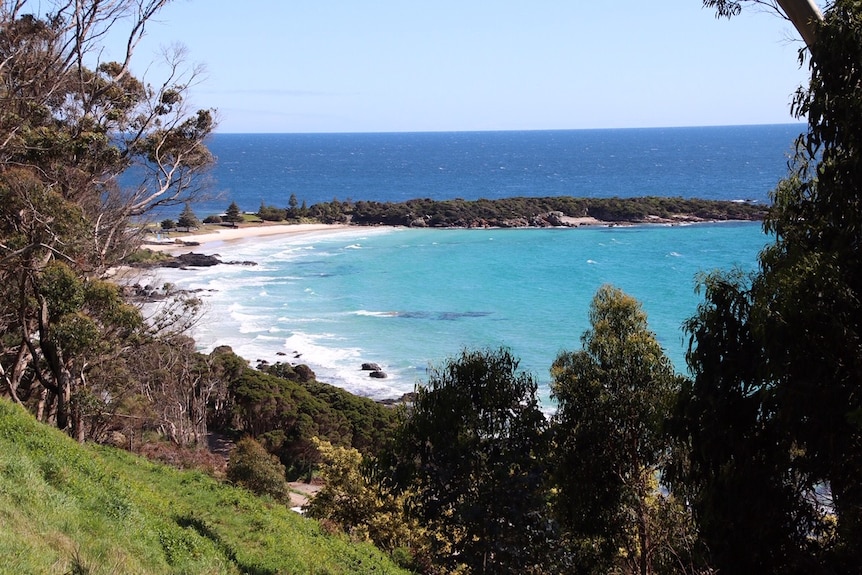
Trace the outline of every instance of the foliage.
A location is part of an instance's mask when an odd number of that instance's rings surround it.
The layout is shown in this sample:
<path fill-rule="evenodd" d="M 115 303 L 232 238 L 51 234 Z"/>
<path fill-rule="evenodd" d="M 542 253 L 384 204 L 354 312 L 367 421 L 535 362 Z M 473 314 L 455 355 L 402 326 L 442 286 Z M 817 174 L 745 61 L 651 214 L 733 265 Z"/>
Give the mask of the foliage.
<path fill-rule="evenodd" d="M 288 203 L 288 207 L 285 211 L 285 215 L 286 219 L 299 219 L 303 215 L 298 208 L 299 204 L 296 195 L 291 192 Z"/>
<path fill-rule="evenodd" d="M 790 173 L 773 192 L 773 204 L 763 224 L 776 240 L 761 253 L 759 270 L 749 282 L 728 275 L 711 276 L 705 280 L 706 300 L 688 326 L 693 339 L 690 354 L 695 380 L 681 399 L 679 438 L 689 452 L 678 479 L 689 488 L 707 544 L 715 551 L 717 567 L 732 571 L 749 567 L 770 572 L 849 572 L 862 562 L 862 419 L 862 324 L 862 274 L 860 269 L 862 164 L 862 5 L 856 0 L 831 2 L 810 46 L 811 83 L 795 95 L 793 112 L 808 119 L 808 131 L 799 138 Z M 730 509 L 719 509 L 719 500 L 748 493 L 748 497 Z M 743 556 L 734 546 L 734 538 L 745 543 Z"/>
<path fill-rule="evenodd" d="M 651 573 L 661 545 L 674 543 L 657 540 L 653 502 L 663 499 L 657 490 L 656 479 L 665 462 L 668 449 L 663 426 L 679 384 L 671 364 L 647 325 L 647 319 L 638 302 L 617 289 L 606 285 L 597 291 L 590 308 L 590 328 L 582 335 L 583 351 L 560 353 L 552 367 L 552 393 L 558 404 L 554 425 L 555 484 L 557 488 L 556 508 L 564 527 L 580 549 L 578 560 L 581 569 L 601 573 L 623 568 L 628 572 Z"/>
<path fill-rule="evenodd" d="M 119 294 L 99 281 L 109 268 L 137 249 L 145 226 L 130 226 L 131 219 L 143 217 L 157 207 L 187 201 L 199 191 L 199 176 L 213 161 L 202 141 L 214 127 L 211 110 L 189 113 L 184 104 L 185 90 L 197 72 L 183 73 L 180 53 L 170 53 L 168 77 L 156 87 L 143 83 L 131 74 L 133 52 L 146 26 L 168 0 L 81 3 L 68 0 L 22 1 L 5 3 L 0 13 L 0 210 L 0 328 L 0 394 L 34 407 L 39 417 L 83 439 L 113 390 L 97 377 L 97 371 L 133 346 L 144 327 L 138 314 L 123 303 Z M 121 62 L 101 62 L 101 43 L 107 35 L 128 40 Z M 132 170 L 137 184 L 121 189 L 118 176 Z M 65 289 L 73 290 L 70 299 L 59 293 Z"/>
<path fill-rule="evenodd" d="M 167 219 L 161 220 L 160 225 L 161 229 L 165 231 L 173 230 L 177 227 L 177 223 L 172 219 Z"/>
<path fill-rule="evenodd" d="M 337 525 L 342 532 L 349 533 L 352 539 L 373 542 L 378 548 L 391 552 L 400 549 L 415 549 L 419 542 L 419 529 L 416 521 L 408 518 L 406 511 L 407 494 L 396 494 L 381 483 L 372 479 L 373 474 L 367 472 L 371 464 L 367 462 L 363 466 L 363 457 L 356 449 L 333 446 L 329 443 L 315 439 L 314 443 L 320 452 L 320 476 L 324 485 L 311 501 L 305 510 L 309 516 Z"/>
<path fill-rule="evenodd" d="M 431 371 L 426 385 L 417 387 L 413 408 L 398 437 L 396 451 L 401 470 L 400 485 L 414 492 L 411 499 L 415 516 L 432 534 L 431 549 L 435 562 L 451 570 L 463 564 L 474 573 L 522 573 L 550 567 L 559 557 L 555 552 L 554 529 L 548 518 L 542 466 L 547 452 L 546 421 L 538 406 L 535 381 L 529 374 L 518 371 L 518 362 L 507 349 L 493 351 L 465 351 L 458 357 Z"/>
<path fill-rule="evenodd" d="M 809 503 L 816 501 L 814 489 L 797 470 L 799 453 L 775 416 L 778 405 L 762 361 L 763 349 L 752 324 L 753 294 L 749 288 L 750 278 L 736 273 L 716 273 L 704 278 L 705 300 L 699 307 L 697 315 L 687 322 L 686 327 L 694 342 L 686 358 L 695 379 L 684 384 L 677 406 L 678 417 L 673 432 L 683 441 L 684 455 L 667 477 L 694 507 L 700 530 L 716 566 L 734 572 L 795 572 L 801 565 L 818 572 L 810 558 L 820 512 Z"/>
<path fill-rule="evenodd" d="M 241 222 L 244 220 L 243 215 L 240 210 L 238 206 L 235 202 L 231 202 L 225 213 L 224 217 L 222 219 L 223 221 L 231 224 L 236 228 L 236 224 Z"/>
<path fill-rule="evenodd" d="M 285 210 L 277 208 L 273 206 L 268 206 L 262 203 L 258 210 L 257 215 L 262 221 L 272 221 L 276 222 L 283 221 L 286 217 Z"/>
<path fill-rule="evenodd" d="M 142 264 L 144 265 L 162 261 L 170 260 L 171 256 L 165 252 L 152 250 L 147 248 L 142 248 L 131 253 L 123 259 L 123 264 L 129 265 Z"/>
<path fill-rule="evenodd" d="M 354 395 L 340 388 L 314 380 L 303 382 L 304 387 L 315 397 L 323 401 L 334 411 L 344 416 L 350 424 L 350 445 L 364 455 L 375 455 L 381 453 L 393 438 L 398 421 L 398 413 L 393 409 L 382 405 L 370 399 Z"/>
<path fill-rule="evenodd" d="M 177 227 L 184 228 L 189 231 L 193 228 L 198 228 L 201 224 L 191 207 L 190 203 L 187 201 L 177 221 Z"/>
<path fill-rule="evenodd" d="M 120 382 L 114 394 L 115 400 L 121 402 L 115 409 L 121 421 L 128 419 L 122 427 L 125 434 L 140 437 L 148 430 L 155 430 L 162 437 L 180 446 L 202 444 L 207 436 L 209 421 L 216 417 L 218 409 L 227 401 L 228 391 L 224 375 L 215 353 L 208 356 L 197 353 L 192 339 L 180 334 L 143 338 L 135 352 L 119 360 L 111 368 Z"/>
<path fill-rule="evenodd" d="M 862 3 L 843 0 L 832 3 L 811 50 L 811 79 L 807 90 L 799 92 L 795 101 L 795 113 L 808 118 L 808 132 L 798 140 L 794 173 L 775 191 L 774 206 L 765 223 L 766 229 L 776 234 L 776 243 L 763 252 L 756 321 L 761 330 L 770 367 L 770 381 L 781 382 L 777 390 L 780 421 L 804 453 L 798 466 L 808 471 L 810 481 L 829 485 L 838 521 L 838 532 L 851 564 L 862 560 L 862 490 L 862 393 L 862 202 Z"/>
<path fill-rule="evenodd" d="M 227 468 L 227 478 L 235 484 L 246 488 L 259 495 L 268 495 L 279 501 L 285 501 L 288 491 L 285 478 L 285 469 L 278 459 L 270 454 L 256 441 L 249 436 L 240 440 L 231 452 Z"/>
<path fill-rule="evenodd" d="M 327 536 L 316 522 L 306 519 L 267 499 L 261 499 L 244 490 L 222 484 L 199 472 L 178 471 L 111 448 L 82 445 L 39 423 L 21 409 L 0 398 L 0 524 L 4 537 L 0 539 L 0 574 L 73 572 L 76 568 L 96 574 L 127 573 L 141 574 L 196 573 L 235 575 L 242 573 L 404 573 L 370 545 L 350 543 L 343 538 Z"/>
<path fill-rule="evenodd" d="M 230 376 L 227 382 L 232 412 L 231 425 L 240 431 L 258 439 L 273 453 L 277 454 L 287 468 L 289 478 L 295 478 L 310 474 L 318 459 L 318 451 L 312 441 L 316 436 L 337 446 L 354 447 L 366 455 L 378 452 L 391 437 L 395 428 L 396 416 L 395 412 L 367 398 L 358 397 L 338 388 L 314 380 L 312 371 L 303 366 L 291 366 L 281 363 L 267 367 L 268 373 L 252 370 L 240 359 L 235 357 L 243 365 Z"/>
<path fill-rule="evenodd" d="M 395 225 L 441 227 L 520 227 L 532 225 L 551 225 L 541 221 L 541 216 L 556 213 L 569 217 L 590 217 L 609 222 L 649 222 L 657 219 L 672 220 L 686 218 L 710 220 L 741 220 L 762 219 L 766 207 L 753 203 L 729 202 L 692 199 L 651 197 L 633 198 L 578 198 L 559 196 L 555 197 L 517 197 L 492 200 L 482 199 L 471 201 L 458 199 L 437 201 L 429 199 L 415 199 L 400 203 L 367 201 L 320 203 L 310 207 L 310 215 L 328 223 L 348 221 L 361 225 Z"/>

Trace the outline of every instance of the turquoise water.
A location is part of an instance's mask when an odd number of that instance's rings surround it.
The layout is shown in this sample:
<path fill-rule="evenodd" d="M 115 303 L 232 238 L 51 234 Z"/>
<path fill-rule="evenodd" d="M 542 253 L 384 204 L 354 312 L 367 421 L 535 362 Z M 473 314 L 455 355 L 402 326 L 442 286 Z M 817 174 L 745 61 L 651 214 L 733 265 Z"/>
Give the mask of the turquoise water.
<path fill-rule="evenodd" d="M 651 327 L 679 372 L 685 372 L 682 322 L 696 311 L 695 276 L 701 272 L 735 267 L 754 269 L 757 253 L 768 240 L 757 223 L 724 223 L 681 226 L 648 226 L 566 229 L 429 230 L 358 228 L 326 234 L 254 239 L 216 248 L 225 260 L 255 260 L 259 266 L 220 266 L 201 271 L 166 271 L 162 277 L 186 289 L 202 289 L 208 313 L 194 335 L 204 350 L 227 344 L 246 359 L 308 363 L 321 379 L 374 398 L 399 396 L 425 377 L 426 368 L 456 354 L 463 348 L 507 346 L 521 359 L 521 367 L 533 373 L 540 383 L 540 394 L 547 400 L 550 364 L 561 350 L 580 349 L 580 336 L 588 326 L 588 309 L 592 297 L 601 284 L 610 283 L 642 301 Z M 363 362 L 378 362 L 389 377 L 380 381 L 359 370 Z"/>
<path fill-rule="evenodd" d="M 309 363 L 321 379 L 372 397 L 392 397 L 413 389 L 427 369 L 466 348 L 509 346 L 541 383 L 543 396 L 547 397 L 548 369 L 559 351 L 579 349 L 591 298 L 603 283 L 611 283 L 642 301 L 652 327 L 679 372 L 685 372 L 682 322 L 696 311 L 695 276 L 701 272 L 732 267 L 755 268 L 757 254 L 767 241 L 758 224 L 725 223 L 692 226 L 524 230 L 391 230 L 362 228 L 329 235 L 260 239 L 218 247 L 224 260 L 256 260 L 258 267 L 224 266 L 193 272 L 173 271 L 163 274 L 183 288 L 202 289 L 209 313 L 194 335 L 204 350 L 228 344 L 247 359 Z M 587 197 L 673 196 L 768 202 L 768 193 L 787 172 L 787 155 L 803 125 L 508 132 L 373 134 L 216 134 L 209 143 L 219 161 L 212 175 L 212 191 L 223 196 L 194 206 L 199 216 L 223 211 L 232 200 L 250 212 L 265 204 L 285 208 L 291 193 L 309 204 L 334 199 L 401 201 L 413 198 L 463 199 L 565 195 Z M 359 369 L 363 362 L 379 363 L 390 377 L 375 381 Z"/>

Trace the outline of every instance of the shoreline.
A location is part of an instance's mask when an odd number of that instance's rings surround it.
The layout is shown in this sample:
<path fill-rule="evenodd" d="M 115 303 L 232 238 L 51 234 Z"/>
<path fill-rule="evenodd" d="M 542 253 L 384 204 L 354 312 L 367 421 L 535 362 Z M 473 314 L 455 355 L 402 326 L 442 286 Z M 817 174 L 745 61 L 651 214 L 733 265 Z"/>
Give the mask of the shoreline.
<path fill-rule="evenodd" d="M 200 351 L 205 354 L 219 345 L 228 345 L 254 368 L 259 359 L 269 362 L 305 363 L 313 369 L 318 380 L 373 399 L 396 398 L 412 388 L 417 378 L 421 378 L 425 358 L 404 362 L 378 345 L 336 338 L 337 330 L 328 326 L 335 318 L 359 316 L 378 319 L 366 319 L 364 328 L 396 333 L 407 324 L 446 328 L 450 322 L 432 322 L 437 311 L 486 311 L 484 307 L 451 308 L 435 304 L 393 304 L 362 300 L 332 317 L 315 315 L 318 293 L 328 295 L 316 285 L 328 275 L 317 273 L 318 269 L 291 264 L 290 283 L 302 282 L 302 286 L 286 300 L 268 306 L 263 314 L 255 309 L 280 292 L 270 290 L 267 274 L 284 259 L 324 252 L 331 246 L 349 247 L 348 254 L 356 254 L 363 237 L 407 231 L 414 228 L 387 225 L 371 226 L 336 224 L 251 224 L 239 228 L 203 229 L 203 233 L 170 235 L 199 245 L 173 244 L 157 246 L 169 256 L 194 252 L 213 254 L 224 260 L 225 266 L 170 268 L 155 267 L 136 270 L 136 280 L 146 288 L 167 283 L 199 295 L 205 303 L 204 315 L 193 336 Z M 646 230 L 669 227 L 694 228 L 707 224 L 757 224 L 753 222 L 720 220 L 711 222 L 652 222 L 549 228 L 551 243 L 558 244 L 566 237 L 576 246 L 582 244 L 577 233 L 564 234 L 563 230 L 587 229 L 585 238 L 619 227 L 621 233 L 632 226 Z M 388 378 L 371 380 L 359 367 L 364 362 L 378 363 Z M 540 228 L 482 228 L 474 231 L 504 234 L 517 243 L 517 230 Z M 405 320 L 390 320 L 392 310 L 428 312 L 429 317 L 405 315 Z M 304 315 L 294 313 L 307 299 L 312 305 Z M 318 244 L 319 251 L 297 248 L 293 244 Z M 240 260 L 256 260 L 260 268 L 243 266 Z M 586 254 L 580 260 L 592 270 L 597 270 Z M 439 229 L 445 232 L 456 228 L 417 228 L 418 233 Z M 430 347 L 431 359 L 446 356 Z M 268 253 L 277 253 L 275 264 L 267 260 Z M 313 263 L 333 261 L 318 255 Z M 379 341 L 379 334 L 375 331 L 368 341 Z M 243 289 L 241 298 L 232 294 L 234 289 Z M 354 273 L 361 274 L 366 268 L 357 268 Z M 249 281 L 247 275 L 260 276 Z"/>
<path fill-rule="evenodd" d="M 216 245 L 237 243 L 249 239 L 276 236 L 297 236 L 322 233 L 331 233 L 358 228 L 359 226 L 344 224 L 315 224 L 253 224 L 236 227 L 222 227 L 218 229 L 208 229 L 201 233 L 187 233 L 179 232 L 180 235 L 172 236 L 172 241 L 161 241 L 145 239 L 141 247 L 157 252 L 163 252 L 172 255 L 176 255 L 180 252 L 196 248 L 210 249 Z"/>

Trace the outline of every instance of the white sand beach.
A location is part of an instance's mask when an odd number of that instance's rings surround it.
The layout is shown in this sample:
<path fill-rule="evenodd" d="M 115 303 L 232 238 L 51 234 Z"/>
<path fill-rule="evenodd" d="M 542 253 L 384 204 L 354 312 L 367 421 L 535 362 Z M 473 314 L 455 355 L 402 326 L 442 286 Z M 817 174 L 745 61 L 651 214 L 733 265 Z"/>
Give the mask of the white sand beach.
<path fill-rule="evenodd" d="M 144 246 L 152 250 L 173 253 L 206 250 L 211 249 L 214 245 L 245 240 L 252 238 L 282 235 L 294 235 L 343 231 L 351 227 L 344 224 L 253 224 L 234 228 L 230 227 L 221 227 L 215 228 L 207 226 L 206 230 L 199 233 L 174 233 L 154 235 L 146 239 Z"/>
<path fill-rule="evenodd" d="M 153 250 L 176 254 L 192 251 L 206 251 L 212 249 L 216 244 L 221 245 L 261 237 L 288 235 L 315 234 L 333 232 L 339 232 L 357 228 L 346 224 L 278 224 L 265 223 L 261 224 L 246 224 L 235 228 L 224 226 L 207 226 L 196 232 L 188 233 L 176 232 L 152 234 L 145 239 L 144 247 Z M 606 225 L 610 224 L 591 217 L 564 217 L 563 220 L 568 227 L 584 227 Z"/>

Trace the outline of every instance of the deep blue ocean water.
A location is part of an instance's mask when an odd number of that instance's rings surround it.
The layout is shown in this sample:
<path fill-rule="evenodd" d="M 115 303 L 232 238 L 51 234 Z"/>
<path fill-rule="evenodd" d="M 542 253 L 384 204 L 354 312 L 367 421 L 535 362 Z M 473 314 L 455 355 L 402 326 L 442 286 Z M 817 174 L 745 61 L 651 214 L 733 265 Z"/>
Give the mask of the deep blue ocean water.
<path fill-rule="evenodd" d="M 220 266 L 206 270 L 163 272 L 162 278 L 189 289 L 202 289 L 208 312 L 194 336 L 204 350 L 228 344 L 248 360 L 307 362 L 323 380 L 372 397 L 393 397 L 410 390 L 425 377 L 426 368 L 469 348 L 508 346 L 540 383 L 542 398 L 548 398 L 549 367 L 559 351 L 579 349 L 592 296 L 603 283 L 613 284 L 642 301 L 653 330 L 679 372 L 685 372 L 683 322 L 697 310 L 696 275 L 717 269 L 754 269 L 759 250 L 769 241 L 757 223 L 720 223 L 695 225 L 526 230 L 436 230 L 357 228 L 336 233 L 255 239 L 217 247 L 224 259 L 256 260 L 256 267 Z M 786 157 L 800 126 L 753 126 L 745 127 L 482 133 L 314 135 L 216 135 L 211 145 L 219 160 L 214 185 L 227 193 L 208 210 L 196 205 L 198 215 L 220 211 L 232 200 L 251 212 L 261 204 L 285 206 L 291 192 L 309 204 L 333 199 L 400 201 L 416 197 L 475 199 L 514 196 L 674 196 L 768 201 L 768 193 L 786 172 Z M 358 369 L 363 362 L 378 362 L 390 377 L 376 381 Z"/>
<path fill-rule="evenodd" d="M 803 127 L 796 125 L 722 127 L 496 132 L 347 134 L 216 134 L 209 143 L 217 161 L 209 191 L 216 199 L 194 207 L 200 215 L 222 212 L 232 200 L 245 211 L 256 211 L 262 203 L 286 208 L 291 194 L 308 204 L 333 200 L 402 201 L 415 198 L 468 199 L 526 196 L 628 197 L 653 195 L 767 201 L 769 192 L 786 170 L 786 159 Z"/>

